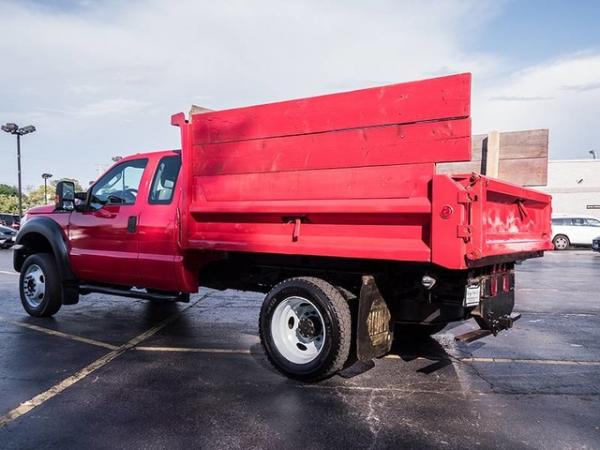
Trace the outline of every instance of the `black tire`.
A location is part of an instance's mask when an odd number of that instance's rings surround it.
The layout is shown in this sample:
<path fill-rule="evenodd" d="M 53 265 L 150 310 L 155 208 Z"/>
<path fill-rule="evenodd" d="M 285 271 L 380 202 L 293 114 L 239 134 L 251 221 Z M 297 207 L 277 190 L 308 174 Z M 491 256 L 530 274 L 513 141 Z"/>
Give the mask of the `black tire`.
<path fill-rule="evenodd" d="M 21 303 L 28 314 L 35 317 L 49 317 L 57 313 L 62 305 L 62 288 L 54 257 L 50 254 L 42 253 L 30 255 L 24 262 L 20 274 L 19 288 Z M 33 275 L 28 270 L 36 265 L 41 271 L 42 274 L 40 280 L 44 283 L 43 298 L 39 299 L 39 304 L 35 305 L 28 298 L 25 291 L 26 285 L 31 286 Z M 26 279 L 30 276 L 30 280 Z"/>
<path fill-rule="evenodd" d="M 565 235 L 559 234 L 554 237 L 553 241 L 554 249 L 558 251 L 565 250 L 569 248 L 570 246 L 570 242 L 569 238 Z"/>
<path fill-rule="evenodd" d="M 280 372 L 290 378 L 308 382 L 312 382 L 328 378 L 342 369 L 349 355 L 352 337 L 352 321 L 349 305 L 338 289 L 324 280 L 312 277 L 299 277 L 288 279 L 278 284 L 269 292 L 264 301 L 260 312 L 259 327 L 260 339 L 270 363 Z M 290 297 L 301 297 L 310 301 L 318 311 L 324 324 L 324 337 L 321 350 L 314 360 L 304 364 L 295 363 L 286 358 L 278 349 L 272 336 L 271 327 L 274 312 L 279 304 Z"/>
<path fill-rule="evenodd" d="M 396 324 L 394 336 L 396 340 L 423 340 L 441 331 L 446 327 L 447 323 L 443 323 L 439 324 L 428 325 L 418 324 Z"/>

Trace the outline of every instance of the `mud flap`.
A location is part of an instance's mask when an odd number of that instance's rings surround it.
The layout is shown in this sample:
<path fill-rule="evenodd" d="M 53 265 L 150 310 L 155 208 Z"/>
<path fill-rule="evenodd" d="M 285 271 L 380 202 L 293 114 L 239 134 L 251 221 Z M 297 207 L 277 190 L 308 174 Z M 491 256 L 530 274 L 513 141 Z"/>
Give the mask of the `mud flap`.
<path fill-rule="evenodd" d="M 373 276 L 369 275 L 362 276 L 362 284 L 360 293 L 357 329 L 357 356 L 358 360 L 365 362 L 384 355 L 390 351 L 393 339 L 393 334 L 391 330 L 391 315 L 386 303 L 378 289 Z"/>

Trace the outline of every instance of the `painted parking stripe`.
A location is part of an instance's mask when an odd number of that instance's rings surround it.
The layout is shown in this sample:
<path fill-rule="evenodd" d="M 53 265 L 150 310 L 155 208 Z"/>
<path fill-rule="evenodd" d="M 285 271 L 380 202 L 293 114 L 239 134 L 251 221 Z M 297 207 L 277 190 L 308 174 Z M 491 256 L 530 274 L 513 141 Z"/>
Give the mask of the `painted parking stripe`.
<path fill-rule="evenodd" d="M 452 358 L 445 358 L 433 357 L 429 358 L 421 356 L 414 356 L 410 358 L 429 361 L 436 360 L 442 360 L 464 362 L 495 363 L 513 363 L 536 364 L 559 365 L 583 365 L 600 366 L 600 361 L 582 360 L 565 360 L 543 359 L 528 359 L 506 358 L 478 357 Z M 207 348 L 181 347 L 167 347 L 139 346 L 134 349 L 138 351 L 158 352 L 204 353 L 223 354 L 251 354 L 251 349 L 229 349 Z M 402 357 L 398 355 L 391 354 L 384 357 L 384 359 L 401 359 Z"/>
<path fill-rule="evenodd" d="M 49 389 L 22 403 L 17 407 L 0 417 L 0 428 L 31 411 L 62 392 L 74 384 L 78 382 L 97 370 L 103 367 L 124 353 L 133 348 L 175 321 L 186 311 L 194 306 L 203 299 L 211 294 L 206 294 L 196 301 L 168 317 L 152 328 L 128 341 L 128 342 L 98 359 L 69 377 L 56 384 Z"/>
<path fill-rule="evenodd" d="M 155 347 L 141 346 L 134 349 L 138 351 L 157 352 L 162 352 L 203 353 L 228 354 L 251 354 L 250 349 L 228 349 L 206 348 L 199 348 L 177 347 Z"/>
<path fill-rule="evenodd" d="M 544 359 L 507 358 L 481 357 L 448 358 L 414 356 L 410 356 L 411 359 L 434 360 L 442 360 L 462 362 L 494 363 L 510 363 L 533 364 L 558 365 L 577 365 L 600 366 L 600 361 L 590 360 L 566 360 Z M 383 359 L 401 359 L 407 356 L 391 355 L 386 355 Z"/>
<path fill-rule="evenodd" d="M 461 358 L 460 361 L 465 362 L 480 362 L 503 363 L 537 364 L 556 365 L 577 365 L 600 366 L 600 361 L 584 360 L 566 360 L 544 359 L 533 359 L 511 358 Z"/>
<path fill-rule="evenodd" d="M 9 320 L 4 318 L 0 316 L 0 321 L 11 324 L 16 326 L 25 328 L 33 330 L 47 334 L 80 342 L 100 347 L 106 348 L 112 350 L 116 350 L 118 346 L 72 334 L 50 329 L 36 325 L 17 321 Z"/>

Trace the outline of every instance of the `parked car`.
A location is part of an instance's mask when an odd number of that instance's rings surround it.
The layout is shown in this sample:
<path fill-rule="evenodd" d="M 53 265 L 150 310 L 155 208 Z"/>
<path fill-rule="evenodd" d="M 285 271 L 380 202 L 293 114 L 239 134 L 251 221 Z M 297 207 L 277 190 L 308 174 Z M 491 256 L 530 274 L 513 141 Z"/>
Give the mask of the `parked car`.
<path fill-rule="evenodd" d="M 16 231 L 9 227 L 0 225 L 0 249 L 4 249 L 9 248 L 14 244 L 15 237 L 17 233 Z"/>
<path fill-rule="evenodd" d="M 584 246 L 591 246 L 593 240 L 597 237 L 600 232 L 600 219 L 591 216 L 575 215 L 566 215 L 562 216 L 552 216 L 552 229 L 553 237 L 552 241 L 556 250 L 564 250 L 573 245 Z"/>
<path fill-rule="evenodd" d="M 597 236 L 592 242 L 592 250 L 595 251 L 600 252 L 600 236 Z"/>
<path fill-rule="evenodd" d="M 0 213 L 0 225 L 10 227 L 14 229 L 18 229 L 20 220 L 18 215 L 6 213 Z"/>

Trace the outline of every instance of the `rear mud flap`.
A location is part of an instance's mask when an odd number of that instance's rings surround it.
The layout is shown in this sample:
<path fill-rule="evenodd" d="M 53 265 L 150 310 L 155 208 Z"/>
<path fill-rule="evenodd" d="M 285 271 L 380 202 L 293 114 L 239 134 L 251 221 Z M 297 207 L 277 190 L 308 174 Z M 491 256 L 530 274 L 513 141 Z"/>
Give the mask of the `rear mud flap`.
<path fill-rule="evenodd" d="M 366 362 L 386 354 L 390 351 L 393 339 L 393 334 L 391 330 L 391 315 L 386 303 L 378 289 L 373 276 L 367 275 L 362 277 L 362 284 L 360 294 L 357 328 L 357 358 L 361 361 Z"/>

